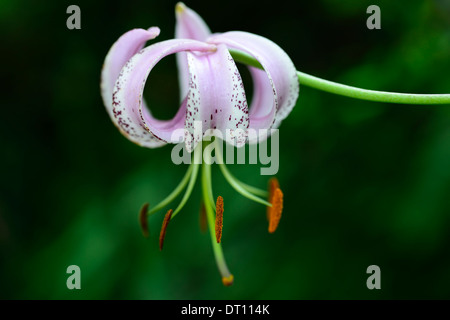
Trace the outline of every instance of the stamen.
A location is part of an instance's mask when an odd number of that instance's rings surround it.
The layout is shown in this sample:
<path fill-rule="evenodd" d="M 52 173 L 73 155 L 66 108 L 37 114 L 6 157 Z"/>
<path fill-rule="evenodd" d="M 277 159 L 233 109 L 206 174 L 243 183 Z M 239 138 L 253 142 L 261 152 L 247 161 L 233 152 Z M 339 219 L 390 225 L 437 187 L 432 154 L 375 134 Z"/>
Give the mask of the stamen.
<path fill-rule="evenodd" d="M 183 191 L 190 180 L 192 174 L 194 170 L 194 165 L 191 161 L 191 163 L 184 176 L 178 186 L 162 201 L 150 210 L 147 214 L 149 216 L 157 212 L 169 204 Z"/>
<path fill-rule="evenodd" d="M 215 148 L 215 149 L 218 160 L 219 167 L 228 183 L 239 193 L 245 197 L 249 199 L 262 204 L 270 207 L 272 205 L 259 197 L 267 197 L 267 191 L 263 190 L 257 188 L 244 183 L 239 180 L 232 175 L 228 170 L 225 164 L 224 165 L 223 157 L 220 151 L 219 147 Z M 219 139 L 215 139 L 214 143 L 216 144 L 221 143 Z"/>
<path fill-rule="evenodd" d="M 160 234 L 159 241 L 159 245 L 161 251 L 163 248 L 164 240 L 166 232 L 166 230 L 172 215 L 172 209 L 170 209 L 166 214 L 164 218 Z"/>
<path fill-rule="evenodd" d="M 276 177 L 273 177 L 269 180 L 268 193 L 269 191 L 268 200 L 271 203 L 273 203 L 273 198 L 274 192 L 278 187 L 279 189 L 279 183 Z M 271 207 L 267 207 L 267 219 L 269 222 L 270 218 Z"/>
<path fill-rule="evenodd" d="M 147 218 L 147 213 L 149 205 L 149 203 L 144 203 L 144 204 L 141 208 L 139 214 L 139 220 L 142 232 L 144 237 L 148 237 L 149 235 L 148 223 Z"/>
<path fill-rule="evenodd" d="M 207 230 L 207 222 L 205 205 L 203 201 L 201 203 L 199 219 L 200 229 L 202 233 L 206 232 Z"/>
<path fill-rule="evenodd" d="M 223 205 L 223 198 L 220 196 L 218 196 L 216 204 L 216 208 L 215 227 L 215 232 L 217 244 L 221 242 L 222 231 L 223 225 L 223 210 L 224 212 Z"/>
<path fill-rule="evenodd" d="M 226 277 L 224 277 L 223 276 L 222 281 L 225 286 L 231 286 L 233 284 L 234 280 L 234 277 L 231 273 L 230 276 Z"/>
<path fill-rule="evenodd" d="M 269 233 L 273 233 L 276 230 L 280 220 L 282 212 L 283 206 L 283 194 L 282 192 L 278 187 L 274 192 L 272 199 L 272 207 L 270 211 L 269 225 L 268 229 Z"/>
<path fill-rule="evenodd" d="M 234 179 L 227 169 L 225 164 L 223 164 L 219 163 L 219 167 L 221 170 L 223 175 L 230 185 L 239 193 L 245 197 L 256 202 L 270 207 L 271 205 L 270 203 L 263 199 L 257 196 L 250 192 L 241 185 L 243 184 L 239 183 L 236 179 Z"/>
<path fill-rule="evenodd" d="M 269 181 L 269 192 L 270 196 L 269 197 L 273 196 L 275 190 L 279 188 L 279 183 L 276 177 L 272 177 Z"/>
<path fill-rule="evenodd" d="M 186 203 L 190 196 L 195 185 L 195 184 L 200 166 L 202 153 L 199 151 L 200 145 L 198 145 L 194 152 L 193 158 L 194 158 L 193 164 L 190 165 L 193 166 L 192 173 L 189 179 L 189 182 L 184 195 L 181 201 L 177 207 L 176 208 L 172 215 L 172 219 L 180 212 Z"/>

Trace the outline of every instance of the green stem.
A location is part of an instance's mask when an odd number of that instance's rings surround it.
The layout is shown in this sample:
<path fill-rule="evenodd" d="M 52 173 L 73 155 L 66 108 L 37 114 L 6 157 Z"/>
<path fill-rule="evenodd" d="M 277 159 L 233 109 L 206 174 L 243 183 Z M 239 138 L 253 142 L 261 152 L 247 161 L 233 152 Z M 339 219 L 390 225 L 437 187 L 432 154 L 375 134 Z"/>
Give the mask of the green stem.
<path fill-rule="evenodd" d="M 206 192 L 207 192 L 210 203 L 214 204 L 215 202 L 213 195 L 211 180 L 211 170 L 210 168 L 207 170 L 203 170 L 202 174 L 203 172 L 204 179 L 209 182 L 206 187 L 207 187 Z M 207 141 L 203 141 L 203 151 L 204 151 L 207 145 L 211 143 Z M 209 154 L 204 156 L 208 158 L 209 159 L 211 159 L 211 155 Z M 203 165 L 208 165 L 205 163 L 203 163 Z"/>
<path fill-rule="evenodd" d="M 221 244 L 216 242 L 215 227 L 215 215 L 213 210 L 214 202 L 211 202 L 212 195 L 211 180 L 211 165 L 206 164 L 205 161 L 202 165 L 202 187 L 203 199 L 206 211 L 207 220 L 211 238 L 213 250 L 218 268 L 221 275 L 223 279 L 232 277 L 232 276 L 228 269 L 223 253 L 222 249 Z M 206 157 L 210 155 L 205 155 Z"/>
<path fill-rule="evenodd" d="M 186 203 L 190 196 L 194 187 L 196 182 L 199 169 L 202 152 L 198 148 L 194 150 L 194 154 L 193 158 L 194 158 L 193 164 L 191 164 L 193 167 L 192 173 L 190 177 L 188 186 L 184 195 L 180 203 L 173 213 L 171 217 L 172 220 L 178 213 L 179 213 Z"/>
<path fill-rule="evenodd" d="M 219 168 L 220 168 L 225 178 L 232 187 L 239 193 L 245 197 L 249 199 L 264 205 L 267 206 L 271 207 L 272 205 L 268 202 L 256 196 L 248 191 L 233 179 L 233 178 L 229 172 L 224 164 L 219 164 Z"/>
<path fill-rule="evenodd" d="M 234 184 L 239 185 L 244 189 L 250 193 L 254 194 L 254 195 L 262 197 L 267 197 L 269 193 L 265 190 L 260 189 L 247 184 L 239 180 L 235 177 L 231 173 L 228 169 L 225 164 L 221 164 L 221 168 L 222 172 L 225 171 L 228 178 L 232 180 Z"/>
<path fill-rule="evenodd" d="M 401 93 L 380 91 L 368 90 L 350 86 L 326 80 L 298 71 L 297 72 L 299 83 L 313 88 L 335 94 L 357 99 L 380 102 L 403 104 L 434 105 L 435 104 L 450 104 L 450 94 L 417 94 Z M 261 69 L 263 69 L 259 62 L 251 56 L 238 50 L 233 49 L 229 49 L 231 55 L 236 61 Z"/>
<path fill-rule="evenodd" d="M 174 200 L 181 192 L 186 186 L 188 182 L 189 181 L 195 165 L 191 163 L 185 175 L 179 184 L 166 198 L 153 208 L 147 213 L 147 217 L 157 212 L 166 206 Z"/>
<path fill-rule="evenodd" d="M 256 194 L 261 194 L 267 198 L 267 192 L 245 184 L 236 179 L 233 175 L 229 172 L 224 163 L 222 154 L 220 153 L 220 149 L 217 144 L 222 142 L 217 139 L 216 138 L 214 142 L 216 145 L 215 151 L 218 158 L 218 164 L 225 178 L 232 187 L 239 193 L 245 197 L 249 199 L 264 205 L 271 207 L 272 205 L 268 202 L 266 200 L 262 199 L 255 195 Z M 252 191 L 256 191 L 255 194 L 252 193 Z"/>
<path fill-rule="evenodd" d="M 244 197 L 247 197 L 247 193 L 252 193 L 256 196 L 265 197 L 266 199 L 269 194 L 267 191 L 254 187 L 243 182 L 239 180 L 234 176 L 233 176 L 224 163 L 222 153 L 220 152 L 221 148 L 219 147 L 219 143 L 223 143 L 222 140 L 214 139 L 216 155 L 217 157 L 218 163 L 222 172 L 227 171 L 223 174 L 227 180 L 233 187 L 238 186 L 245 191 Z M 252 197 L 251 200 L 255 200 Z"/>

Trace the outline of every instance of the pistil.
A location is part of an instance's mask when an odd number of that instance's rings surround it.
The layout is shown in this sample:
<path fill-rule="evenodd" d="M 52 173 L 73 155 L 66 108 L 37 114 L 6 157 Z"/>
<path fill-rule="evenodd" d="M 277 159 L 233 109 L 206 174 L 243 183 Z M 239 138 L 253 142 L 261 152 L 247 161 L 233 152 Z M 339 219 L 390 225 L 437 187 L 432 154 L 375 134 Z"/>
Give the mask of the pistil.
<path fill-rule="evenodd" d="M 207 164 L 207 162 L 210 163 L 204 159 L 202 166 L 202 187 L 203 199 L 205 206 L 208 225 L 210 232 L 211 240 L 216 262 L 220 273 L 222 277 L 222 281 L 225 286 L 230 286 L 233 282 L 234 278 L 228 269 L 223 253 L 221 244 L 217 242 L 215 228 L 214 202 L 211 202 L 212 189 L 211 184 L 211 165 Z M 204 158 L 211 156 L 205 153 Z"/>

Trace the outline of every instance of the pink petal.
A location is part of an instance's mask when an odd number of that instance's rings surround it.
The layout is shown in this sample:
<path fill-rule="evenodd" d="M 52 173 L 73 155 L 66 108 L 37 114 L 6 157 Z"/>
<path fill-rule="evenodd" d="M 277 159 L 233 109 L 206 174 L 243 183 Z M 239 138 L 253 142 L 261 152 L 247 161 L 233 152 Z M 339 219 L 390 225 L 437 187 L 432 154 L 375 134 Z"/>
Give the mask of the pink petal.
<path fill-rule="evenodd" d="M 221 34 L 212 35 L 207 41 L 211 43 L 220 44 L 225 44 L 229 47 L 243 51 L 251 55 L 260 62 L 263 67 L 266 74 L 265 81 L 262 71 L 254 68 L 249 68 L 254 80 L 255 95 L 250 108 L 250 124 L 249 128 L 254 129 L 277 127 L 280 123 L 291 111 L 295 105 L 299 92 L 299 86 L 296 69 L 288 55 L 277 45 L 266 38 L 253 34 L 245 32 L 234 31 Z"/>
<path fill-rule="evenodd" d="M 140 51 L 129 60 L 122 69 L 114 87 L 113 94 L 113 110 L 114 120 L 131 141 L 146 147 L 154 147 L 154 137 L 166 142 L 179 142 L 178 138 L 172 135 L 176 129 L 182 129 L 184 124 L 185 118 L 184 114 L 185 102 L 181 107 L 176 116 L 171 120 L 165 121 L 157 120 L 152 117 L 149 109 L 145 108 L 142 97 L 146 80 L 153 67 L 163 58 L 167 55 L 190 50 L 203 52 L 210 51 L 214 51 L 216 47 L 200 41 L 175 39 L 157 43 L 146 48 Z"/>
<path fill-rule="evenodd" d="M 217 52 L 208 54 L 203 54 L 187 53 L 190 76 L 189 89 L 187 102 L 186 123 L 186 133 L 190 134 L 190 139 L 185 140 L 187 148 L 190 152 L 200 140 L 207 129 L 215 129 L 220 130 L 224 138 L 226 138 L 227 130 L 234 136 L 236 145 L 239 147 L 245 144 L 248 126 L 249 122 L 247 102 L 243 84 L 238 70 L 234 62 L 225 45 L 217 45 Z M 194 131 L 194 127 L 197 120 L 202 126 L 202 130 L 199 134 Z M 190 141 L 194 141 L 194 146 L 190 145 Z"/>
<path fill-rule="evenodd" d="M 175 38 L 180 39 L 191 39 L 201 41 L 205 41 L 206 39 L 211 33 L 209 28 L 201 17 L 194 11 L 184 5 L 183 3 L 179 2 L 176 6 L 176 15 Z M 180 99 L 183 100 L 186 96 L 188 92 L 189 73 L 187 61 L 186 53 L 177 53 L 177 62 L 179 73 Z"/>
<path fill-rule="evenodd" d="M 176 28 L 175 34 L 176 38 L 192 39 L 200 41 L 205 41 L 206 39 L 211 33 L 209 28 L 202 18 L 194 11 L 186 6 L 182 3 L 178 3 L 176 6 Z"/>
<path fill-rule="evenodd" d="M 113 118 L 112 108 L 112 95 L 114 86 L 120 71 L 127 61 L 140 50 L 142 49 L 146 41 L 156 38 L 160 32 L 159 28 L 153 27 L 148 30 L 140 29 L 134 29 L 122 35 L 113 45 L 106 56 L 101 73 L 101 93 L 104 104 L 111 118 Z"/>
<path fill-rule="evenodd" d="M 253 129 L 258 129 L 269 128 L 273 123 L 276 113 L 276 108 L 274 107 L 274 90 L 273 83 L 269 79 L 267 73 L 263 70 L 249 66 L 248 68 L 253 80 L 253 96 L 250 108 L 250 127 Z"/>

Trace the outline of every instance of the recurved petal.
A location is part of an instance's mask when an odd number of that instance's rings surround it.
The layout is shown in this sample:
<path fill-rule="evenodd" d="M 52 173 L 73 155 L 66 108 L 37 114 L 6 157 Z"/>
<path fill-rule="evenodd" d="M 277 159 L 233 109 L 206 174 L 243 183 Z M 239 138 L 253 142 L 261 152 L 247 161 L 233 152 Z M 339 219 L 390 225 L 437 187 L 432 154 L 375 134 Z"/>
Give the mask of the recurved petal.
<path fill-rule="evenodd" d="M 271 127 L 274 121 L 276 114 L 276 104 L 274 96 L 276 94 L 276 90 L 274 94 L 274 87 L 272 82 L 269 78 L 267 73 L 263 70 L 249 66 L 248 68 L 252 77 L 253 83 L 253 96 L 249 111 L 250 115 L 250 128 L 255 130 L 260 129 L 267 129 Z"/>
<path fill-rule="evenodd" d="M 113 118 L 112 108 L 112 95 L 114 86 L 118 76 L 122 68 L 128 60 L 140 50 L 142 49 L 146 41 L 156 38 L 160 34 L 160 29 L 156 27 L 153 27 L 147 30 L 143 29 L 133 29 L 122 35 L 113 45 L 106 56 L 101 73 L 101 93 L 104 104 L 110 117 Z"/>
<path fill-rule="evenodd" d="M 180 39 L 191 39 L 201 41 L 205 41 L 206 39 L 211 33 L 209 28 L 202 18 L 194 11 L 187 7 L 180 1 L 176 6 L 176 15 L 175 38 Z M 187 62 L 187 58 L 186 53 L 178 53 L 176 58 L 179 72 L 180 98 L 182 100 L 185 98 L 188 92 L 189 72 Z"/>
<path fill-rule="evenodd" d="M 200 140 L 207 129 L 215 129 L 220 130 L 224 138 L 230 137 L 232 141 L 239 147 L 244 145 L 246 141 L 247 131 L 249 123 L 247 102 L 241 77 L 234 61 L 228 51 L 225 45 L 217 45 L 217 52 L 206 54 L 201 54 L 187 53 L 190 74 L 189 91 L 187 99 L 186 126 L 186 134 L 191 134 L 185 141 L 187 148 L 190 152 Z M 201 133 L 194 129 L 196 124 L 200 124 L 202 128 Z M 189 143 L 193 142 L 193 146 Z"/>
<path fill-rule="evenodd" d="M 191 39 L 201 41 L 205 41 L 206 39 L 211 33 L 209 28 L 205 22 L 196 12 L 191 9 L 187 7 L 180 1 L 176 6 L 176 21 L 175 34 L 176 38 Z"/>
<path fill-rule="evenodd" d="M 175 39 L 157 43 L 148 47 L 140 51 L 131 58 L 123 67 L 115 84 L 113 92 L 113 119 L 130 140 L 140 145 L 148 147 L 154 147 L 153 141 L 154 137 L 162 141 L 178 143 L 178 138 L 182 136 L 183 129 L 177 137 L 173 135 L 175 130 L 183 128 L 185 120 L 185 101 L 181 106 L 177 114 L 172 120 L 164 121 L 158 120 L 152 117 L 150 110 L 145 107 L 142 98 L 146 80 L 153 67 L 163 58 L 168 55 L 184 51 L 196 51 L 203 52 L 216 50 L 216 46 L 199 41 L 184 39 Z"/>
<path fill-rule="evenodd" d="M 251 33 L 236 31 L 212 35 L 207 41 L 211 43 L 220 44 L 225 44 L 229 47 L 243 51 L 251 55 L 260 62 L 263 67 L 266 74 L 265 80 L 261 71 L 254 68 L 250 68 L 254 81 L 255 93 L 255 97 L 250 108 L 250 129 L 277 127 L 282 120 L 290 113 L 296 102 L 299 92 L 299 86 L 295 67 L 288 55 L 277 45 L 269 39 Z M 271 117 L 275 114 L 275 118 Z"/>

